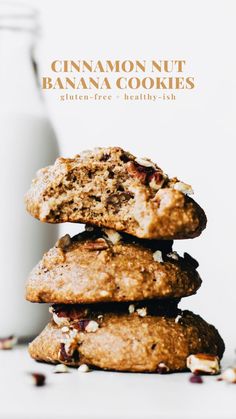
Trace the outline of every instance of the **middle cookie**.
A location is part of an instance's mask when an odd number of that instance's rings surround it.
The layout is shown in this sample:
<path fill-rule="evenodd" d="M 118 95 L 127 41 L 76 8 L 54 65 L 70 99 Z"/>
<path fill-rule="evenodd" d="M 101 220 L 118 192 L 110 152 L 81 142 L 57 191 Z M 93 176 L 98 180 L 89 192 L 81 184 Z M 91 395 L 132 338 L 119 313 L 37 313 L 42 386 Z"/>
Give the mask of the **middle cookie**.
<path fill-rule="evenodd" d="M 29 276 L 26 288 L 26 299 L 32 302 L 36 302 L 73 304 L 80 303 L 136 301 L 140 300 L 166 298 L 179 298 L 195 294 L 201 284 L 201 280 L 197 271 L 198 263 L 186 253 L 181 258 L 177 253 L 172 251 L 172 241 L 140 240 L 126 234 L 121 234 L 113 230 L 88 227 L 86 231 L 77 235 L 72 238 L 68 235 L 61 238 L 52 249 L 47 252 L 39 263 L 33 270 Z"/>

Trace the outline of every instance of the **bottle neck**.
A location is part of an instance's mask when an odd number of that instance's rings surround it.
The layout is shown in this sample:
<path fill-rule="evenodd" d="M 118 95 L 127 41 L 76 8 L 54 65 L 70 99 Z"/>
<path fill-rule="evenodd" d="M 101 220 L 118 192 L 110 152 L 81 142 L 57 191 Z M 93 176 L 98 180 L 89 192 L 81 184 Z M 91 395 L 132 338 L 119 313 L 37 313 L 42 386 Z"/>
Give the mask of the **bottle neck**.
<path fill-rule="evenodd" d="M 34 37 L 32 33 L 28 31 L 2 29 L 0 32 L 0 69 L 1 91 L 0 100 L 2 107 L 7 110 L 21 110 L 21 112 L 40 112 L 42 108 L 40 93 L 33 63 L 33 57 Z"/>

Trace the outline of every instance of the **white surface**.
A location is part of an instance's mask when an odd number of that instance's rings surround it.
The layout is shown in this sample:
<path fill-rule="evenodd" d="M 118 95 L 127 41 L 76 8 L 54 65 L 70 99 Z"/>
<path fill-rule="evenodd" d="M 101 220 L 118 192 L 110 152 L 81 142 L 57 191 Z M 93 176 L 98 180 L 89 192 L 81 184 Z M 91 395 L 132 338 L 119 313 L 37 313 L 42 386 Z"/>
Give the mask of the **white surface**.
<path fill-rule="evenodd" d="M 235 403 L 236 385 L 217 381 L 216 377 L 204 377 L 204 384 L 193 384 L 189 382 L 190 373 L 183 373 L 167 375 L 149 374 L 135 374 L 94 371 L 82 374 L 71 368 L 68 374 L 53 374 L 53 366 L 37 363 L 30 359 L 25 347 L 18 347 L 11 351 L 0 351 L 1 378 L 0 383 L 0 419 L 122 419 L 235 419 Z M 34 387 L 27 372 L 44 372 L 47 377 L 47 384 L 43 387 Z M 233 360 L 226 356 L 223 362 L 225 366 L 231 364 Z"/>

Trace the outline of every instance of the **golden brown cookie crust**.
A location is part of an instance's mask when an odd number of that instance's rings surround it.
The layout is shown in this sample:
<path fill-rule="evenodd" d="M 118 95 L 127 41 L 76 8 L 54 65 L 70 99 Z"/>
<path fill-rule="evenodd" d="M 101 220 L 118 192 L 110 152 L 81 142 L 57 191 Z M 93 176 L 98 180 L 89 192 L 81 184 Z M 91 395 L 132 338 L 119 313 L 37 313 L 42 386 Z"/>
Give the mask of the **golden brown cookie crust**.
<path fill-rule="evenodd" d="M 141 238 L 156 239 L 179 239 L 192 238 L 199 235 L 206 225 L 206 217 L 204 211 L 197 203 L 182 192 L 189 192 L 190 188 L 175 178 L 170 180 L 158 166 L 149 160 L 137 160 L 134 156 L 117 147 L 95 149 L 91 152 L 83 153 L 71 159 L 59 158 L 53 166 L 40 170 L 29 191 L 26 196 L 26 207 L 30 214 L 41 221 L 50 223 L 71 222 L 88 223 L 125 232 Z"/>
<path fill-rule="evenodd" d="M 141 312 L 135 311 L 131 314 L 123 312 L 112 313 L 100 310 L 92 315 L 81 309 L 78 318 L 74 315 L 72 319 L 60 317 L 60 327 L 52 320 L 43 331 L 29 346 L 29 353 L 35 360 L 53 363 L 63 363 L 74 366 L 84 363 L 97 368 L 120 371 L 147 372 L 169 372 L 182 371 L 186 369 L 186 359 L 190 354 L 199 353 L 213 354 L 222 357 L 224 350 L 224 343 L 216 329 L 207 323 L 199 316 L 187 311 L 162 316 L 148 313 L 147 308 L 147 315 L 142 317 Z M 94 324 L 90 325 L 91 319 Z"/>
<path fill-rule="evenodd" d="M 28 279 L 26 289 L 26 298 L 32 302 L 67 303 L 87 303 L 113 301 L 134 301 L 157 298 L 179 298 L 194 294 L 201 285 L 201 280 L 196 268 L 199 264 L 186 253 L 183 258 L 172 252 L 172 242 L 162 241 L 139 240 L 127 235 L 104 229 L 94 228 L 88 228 L 92 231 L 87 231 L 71 238 L 68 234 L 57 242 L 56 246 L 47 252 L 39 263 L 33 270 Z"/>

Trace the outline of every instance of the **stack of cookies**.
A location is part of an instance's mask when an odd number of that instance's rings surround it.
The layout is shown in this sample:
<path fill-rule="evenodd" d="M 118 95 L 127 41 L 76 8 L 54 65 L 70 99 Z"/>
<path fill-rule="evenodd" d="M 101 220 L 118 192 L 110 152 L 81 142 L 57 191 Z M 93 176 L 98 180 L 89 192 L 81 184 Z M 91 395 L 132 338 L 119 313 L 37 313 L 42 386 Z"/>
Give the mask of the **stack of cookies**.
<path fill-rule="evenodd" d="M 72 222 L 85 224 L 85 231 L 73 237 L 65 235 L 45 255 L 29 276 L 26 289 L 27 299 L 32 302 L 51 303 L 52 320 L 43 331 L 29 346 L 30 355 L 36 360 L 77 366 L 84 364 L 97 368 L 120 371 L 157 372 L 184 371 L 194 355 L 201 353 L 201 360 L 222 358 L 224 350 L 224 343 L 216 329 L 201 318 L 189 311 L 181 311 L 178 307 L 179 299 L 196 293 L 202 282 L 197 271 L 198 263 L 186 252 L 182 258 L 172 248 L 174 239 L 184 239 L 198 237 L 206 225 L 206 216 L 200 206 L 188 196 L 192 191 L 191 187 L 175 178 L 170 179 L 158 166 L 148 159 L 138 159 L 119 147 L 97 149 L 78 155 L 71 159 L 59 158 L 54 165 L 39 171 L 26 197 L 26 206 L 31 215 L 43 222 L 54 223 Z"/>

